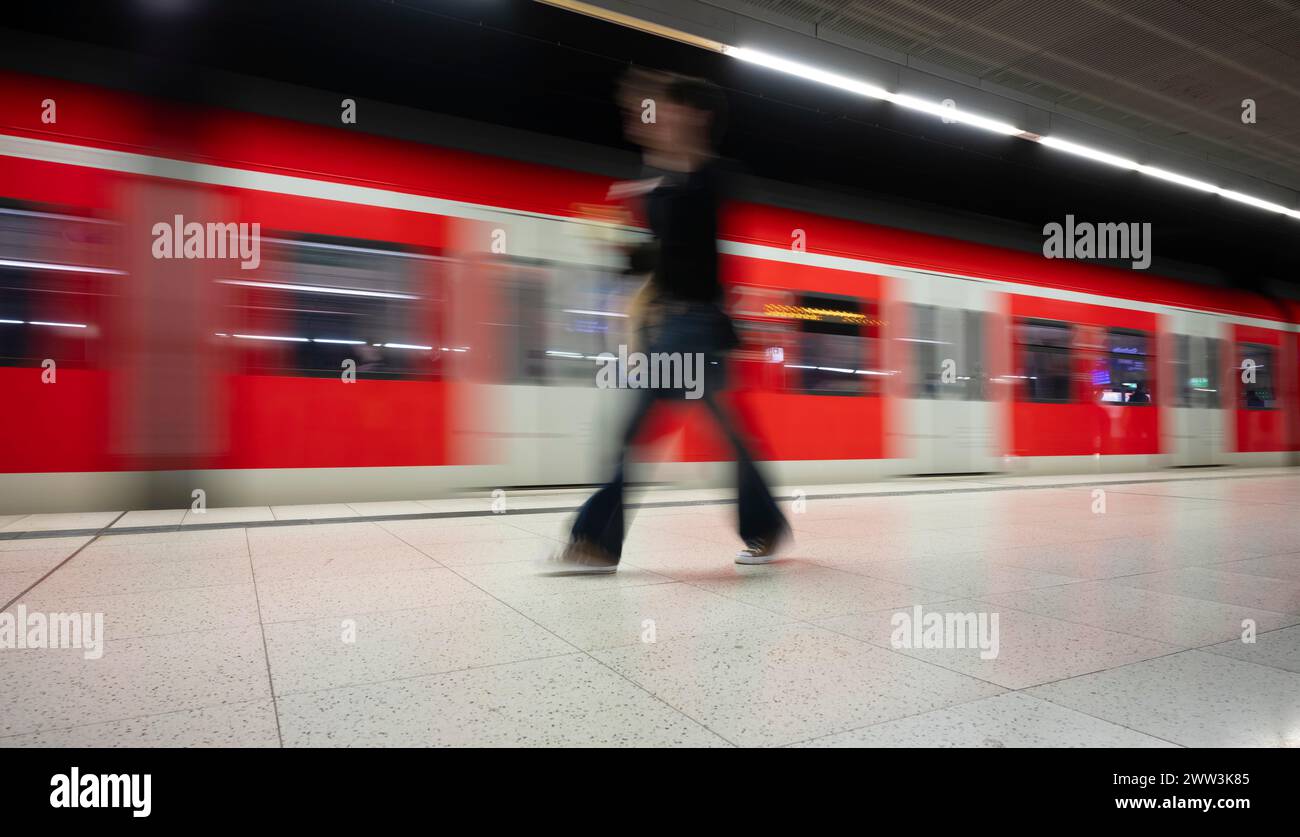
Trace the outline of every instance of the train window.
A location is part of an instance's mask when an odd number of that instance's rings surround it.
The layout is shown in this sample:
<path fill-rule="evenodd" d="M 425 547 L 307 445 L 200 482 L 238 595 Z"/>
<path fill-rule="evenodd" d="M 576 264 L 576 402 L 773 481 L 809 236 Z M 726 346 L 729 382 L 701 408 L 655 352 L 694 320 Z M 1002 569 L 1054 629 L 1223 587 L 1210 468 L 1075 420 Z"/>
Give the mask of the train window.
<path fill-rule="evenodd" d="M 1253 343 L 1238 343 L 1240 360 L 1235 372 L 1240 375 L 1241 387 L 1239 406 L 1246 409 L 1276 409 L 1275 373 L 1276 369 L 1275 348 L 1266 345 Z"/>
<path fill-rule="evenodd" d="M 620 346 L 634 343 L 627 331 L 630 302 L 642 282 L 602 268 L 569 264 L 511 262 L 504 265 L 504 278 L 499 285 L 502 306 L 498 315 L 502 344 L 508 346 L 502 371 L 503 380 L 539 385 L 596 386 L 599 367 L 595 359 L 604 352 L 618 356 Z"/>
<path fill-rule="evenodd" d="M 941 371 L 939 357 L 952 346 L 950 342 L 938 340 L 937 335 L 938 308 L 931 305 L 910 305 L 910 336 L 899 338 L 908 344 L 912 361 L 912 395 L 917 398 L 940 398 Z"/>
<path fill-rule="evenodd" d="M 48 358 L 63 366 L 82 367 L 94 364 L 108 306 L 121 272 L 111 266 L 120 228 L 113 222 L 75 215 L 60 209 L 12 204 L 0 206 L 0 366 L 37 366 Z"/>
<path fill-rule="evenodd" d="M 984 353 L 986 343 L 985 336 L 985 312 L 965 309 L 962 313 L 965 363 L 959 364 L 958 380 L 964 383 L 963 389 L 965 400 L 988 400 Z"/>
<path fill-rule="evenodd" d="M 1072 400 L 1071 385 L 1072 327 L 1067 323 L 1035 319 L 1021 319 L 1016 322 L 1019 367 L 1017 372 L 1018 390 L 1021 400 L 1040 403 L 1067 403 Z"/>
<path fill-rule="evenodd" d="M 1193 390 L 1190 382 L 1192 378 L 1192 365 L 1193 339 L 1187 335 L 1177 334 L 1174 338 L 1174 355 L 1170 363 L 1177 386 L 1175 396 L 1175 407 L 1191 407 L 1193 399 Z"/>
<path fill-rule="evenodd" d="M 984 371 L 984 313 L 980 311 L 946 308 L 929 305 L 912 305 L 910 321 L 912 337 L 901 338 L 908 343 L 913 364 L 913 396 L 919 398 L 962 400 L 983 400 L 987 398 Z"/>
<path fill-rule="evenodd" d="M 1195 408 L 1219 408 L 1219 339 L 1175 334 L 1175 357 L 1173 364 L 1176 386 L 1176 403 L 1178 407 Z"/>
<path fill-rule="evenodd" d="M 1152 403 L 1149 348 L 1150 336 L 1143 332 L 1120 329 L 1108 329 L 1105 333 L 1105 340 L 1102 352 L 1095 362 L 1091 371 L 1091 382 L 1098 400 L 1104 403 L 1138 405 L 1148 405 Z"/>
<path fill-rule="evenodd" d="M 1201 338 L 1203 347 L 1200 373 L 1192 379 L 1196 394 L 1201 398 L 1201 407 L 1218 409 L 1221 405 L 1220 391 L 1221 387 L 1220 361 L 1222 341 L 1216 338 Z"/>
<path fill-rule="evenodd" d="M 218 334 L 241 352 L 245 371 L 260 374 L 281 374 L 311 377 L 338 376 L 351 360 L 357 373 L 380 379 L 427 379 L 440 377 L 445 353 L 468 349 L 441 345 L 435 315 L 441 311 L 441 259 L 389 244 L 310 236 L 263 238 L 261 268 L 247 278 L 243 275 L 219 280 L 234 290 L 234 301 L 226 307 L 228 325 Z"/>
<path fill-rule="evenodd" d="M 880 324 L 875 303 L 844 296 L 804 294 L 796 297 L 794 306 L 786 313 L 798 322 L 797 358 L 783 358 L 785 368 L 793 373 L 794 391 L 822 395 L 857 395 L 878 393 L 884 372 L 878 369 Z"/>

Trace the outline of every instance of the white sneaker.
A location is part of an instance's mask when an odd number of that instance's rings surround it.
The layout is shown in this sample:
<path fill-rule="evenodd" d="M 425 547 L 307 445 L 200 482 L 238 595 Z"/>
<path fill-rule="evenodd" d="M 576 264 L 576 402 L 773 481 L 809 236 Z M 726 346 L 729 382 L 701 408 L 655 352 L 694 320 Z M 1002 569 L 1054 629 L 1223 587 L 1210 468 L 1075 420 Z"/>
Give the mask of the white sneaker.
<path fill-rule="evenodd" d="M 769 538 L 756 538 L 748 542 L 745 547 L 737 553 L 735 560 L 736 564 L 751 565 L 766 564 L 776 559 L 788 542 L 788 536 L 777 536 Z"/>
<path fill-rule="evenodd" d="M 616 573 L 619 561 L 598 548 L 584 542 L 571 542 L 551 558 L 543 562 L 542 567 L 543 572 L 554 575 L 587 575 Z"/>

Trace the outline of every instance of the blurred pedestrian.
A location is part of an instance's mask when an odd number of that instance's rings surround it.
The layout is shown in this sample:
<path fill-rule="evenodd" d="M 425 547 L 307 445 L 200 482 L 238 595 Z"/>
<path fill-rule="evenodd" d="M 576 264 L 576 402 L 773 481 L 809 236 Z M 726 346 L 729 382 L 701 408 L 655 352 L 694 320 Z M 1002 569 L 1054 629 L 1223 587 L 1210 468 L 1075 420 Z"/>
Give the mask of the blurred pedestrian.
<path fill-rule="evenodd" d="M 703 80 L 634 72 L 624 81 L 620 97 L 626 136 L 641 147 L 648 177 L 611 187 L 611 198 L 643 201 L 643 214 L 655 240 L 630 253 L 630 271 L 649 275 L 629 312 L 631 329 L 651 354 L 703 358 L 704 379 L 701 399 L 731 444 L 737 464 L 739 534 L 744 545 L 734 560 L 747 565 L 770 562 L 790 536 L 790 529 L 757 468 L 735 420 L 719 397 L 724 380 L 725 352 L 739 344 L 735 329 L 724 309 L 716 245 L 723 181 L 714 149 L 725 117 L 725 99 L 719 89 Z M 629 450 L 657 402 L 687 396 L 680 386 L 661 381 L 658 387 L 643 388 L 622 436 L 619 457 L 612 478 L 581 507 L 572 525 L 569 543 L 551 562 L 556 571 L 567 573 L 607 573 L 617 571 L 625 534 L 624 493 Z"/>

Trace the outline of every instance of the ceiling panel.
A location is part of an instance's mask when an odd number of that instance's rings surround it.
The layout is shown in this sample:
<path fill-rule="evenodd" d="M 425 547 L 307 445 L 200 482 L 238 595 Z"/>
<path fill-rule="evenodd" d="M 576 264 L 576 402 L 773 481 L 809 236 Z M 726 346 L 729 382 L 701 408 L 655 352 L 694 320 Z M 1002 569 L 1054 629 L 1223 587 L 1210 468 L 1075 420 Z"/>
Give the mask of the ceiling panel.
<path fill-rule="evenodd" d="M 847 39 L 886 48 L 1019 92 L 1032 94 L 1056 106 L 1141 138 L 1222 161 L 1234 168 L 1294 187 L 1300 184 L 1300 2 L 1288 0 L 919 0 L 728 0 L 729 8 L 763 10 Z M 1241 100 L 1254 98 L 1259 119 L 1254 125 L 1241 123 Z"/>

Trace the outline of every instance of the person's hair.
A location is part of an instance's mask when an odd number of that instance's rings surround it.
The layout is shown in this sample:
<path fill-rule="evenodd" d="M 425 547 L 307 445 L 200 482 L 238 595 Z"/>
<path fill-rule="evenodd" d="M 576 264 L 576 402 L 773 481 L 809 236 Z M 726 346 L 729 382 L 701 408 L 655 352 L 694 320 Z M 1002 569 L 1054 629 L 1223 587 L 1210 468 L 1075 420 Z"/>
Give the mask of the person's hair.
<path fill-rule="evenodd" d="M 668 74 L 658 71 L 637 67 L 631 67 L 618 82 L 616 97 L 623 108 L 631 110 L 639 110 L 641 99 L 655 94 L 664 89 L 672 77 Z"/>
<path fill-rule="evenodd" d="M 726 128 L 726 98 L 721 88 L 704 79 L 682 76 L 671 76 L 664 88 L 666 97 L 673 102 L 708 114 L 710 118 L 709 139 L 715 147 L 720 141 Z"/>

